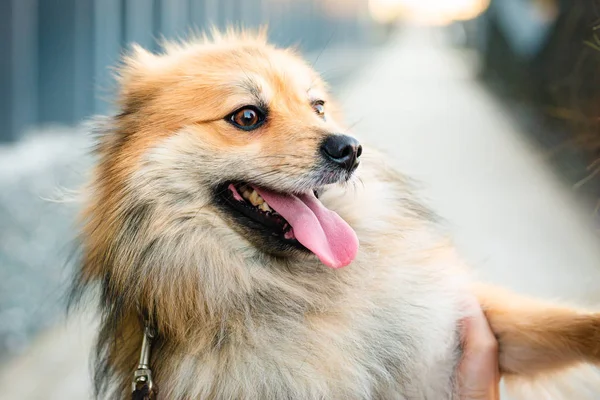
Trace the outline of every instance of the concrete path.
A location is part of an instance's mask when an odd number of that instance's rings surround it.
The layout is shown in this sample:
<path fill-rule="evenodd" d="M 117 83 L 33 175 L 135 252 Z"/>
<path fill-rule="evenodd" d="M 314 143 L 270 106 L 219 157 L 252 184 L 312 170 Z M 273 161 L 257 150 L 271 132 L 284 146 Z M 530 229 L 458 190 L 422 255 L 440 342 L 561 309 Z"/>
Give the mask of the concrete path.
<path fill-rule="evenodd" d="M 502 284 L 519 291 L 545 297 L 558 297 L 590 304 L 600 303 L 600 249 L 588 223 L 588 216 L 569 190 L 556 178 L 541 155 L 533 148 L 502 106 L 474 80 L 472 60 L 467 55 L 441 44 L 434 32 L 411 29 L 385 48 L 360 55 L 372 59 L 371 63 L 340 92 L 351 123 L 358 122 L 353 129 L 373 144 L 388 151 L 398 167 L 422 183 L 423 193 L 435 210 L 446 219 L 460 249 L 483 279 Z M 87 350 L 93 325 L 76 321 L 43 336 L 32 350 L 0 373 L 0 399 L 87 399 Z"/>
<path fill-rule="evenodd" d="M 53 329 L 41 335 L 34 344 L 24 355 L 13 361 L 0 372 L 0 400 L 83 400 L 91 398 L 91 381 L 89 357 L 93 343 L 96 325 L 92 314 L 72 317 L 68 322 L 63 322 Z"/>
<path fill-rule="evenodd" d="M 423 194 L 435 211 L 445 219 L 462 253 L 483 278 L 525 293 L 546 297 L 560 297 L 588 304 L 600 304 L 600 248 L 598 238 L 593 235 L 590 211 L 584 210 L 572 193 L 555 175 L 540 152 L 533 147 L 502 105 L 474 79 L 475 63 L 469 55 L 444 45 L 434 31 L 410 28 L 390 46 L 392 51 L 380 51 L 371 66 L 363 71 L 341 97 L 350 116 L 361 118 L 354 129 L 370 143 L 387 151 L 400 169 L 422 184 Z"/>
<path fill-rule="evenodd" d="M 386 151 L 399 169 L 420 183 L 421 195 L 445 221 L 461 253 L 475 270 L 481 280 L 501 285 L 521 293 L 551 299 L 558 299 L 585 306 L 598 306 L 600 302 L 600 248 L 590 213 L 563 182 L 555 175 L 539 150 L 528 142 L 527 137 L 503 105 L 475 80 L 476 63 L 470 54 L 449 48 L 434 31 L 408 27 L 403 35 L 397 38 L 391 49 L 374 56 L 374 62 L 357 77 L 355 85 L 347 87 L 341 96 L 349 116 L 359 116 L 355 131 L 371 144 Z M 577 392 L 568 399 L 600 399 L 599 371 L 591 369 L 573 370 L 568 382 Z M 550 393 L 539 395 L 550 386 L 543 382 L 530 387 L 534 390 L 518 397 L 526 399 L 558 400 Z M 502 399 L 510 399 L 503 386 Z"/>

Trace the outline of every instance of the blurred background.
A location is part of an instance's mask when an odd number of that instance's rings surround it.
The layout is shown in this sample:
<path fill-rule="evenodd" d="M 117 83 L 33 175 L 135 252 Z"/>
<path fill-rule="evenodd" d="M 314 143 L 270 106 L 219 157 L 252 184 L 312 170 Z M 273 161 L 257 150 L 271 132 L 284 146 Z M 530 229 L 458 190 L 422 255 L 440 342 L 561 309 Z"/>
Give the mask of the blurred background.
<path fill-rule="evenodd" d="M 111 113 L 114 88 L 111 68 L 133 41 L 157 52 L 159 39 L 184 37 L 190 32 L 231 25 L 249 27 L 269 26 L 270 40 L 281 46 L 297 45 L 312 65 L 321 73 L 341 100 L 354 131 L 369 142 L 391 153 L 394 164 L 422 183 L 422 196 L 444 217 L 462 253 L 482 277 L 526 293 L 547 297 L 561 297 L 589 305 L 600 304 L 600 255 L 597 236 L 598 172 L 600 97 L 600 37 L 595 34 L 600 22 L 600 1 L 589 0 L 0 0 L 0 399 L 77 399 L 89 397 L 87 358 L 94 335 L 94 310 L 84 310 L 66 320 L 64 298 L 73 265 L 77 262 L 75 235 L 77 204 L 69 200 L 84 181 L 92 161 L 89 154 L 92 143 L 81 123 L 91 115 Z"/>

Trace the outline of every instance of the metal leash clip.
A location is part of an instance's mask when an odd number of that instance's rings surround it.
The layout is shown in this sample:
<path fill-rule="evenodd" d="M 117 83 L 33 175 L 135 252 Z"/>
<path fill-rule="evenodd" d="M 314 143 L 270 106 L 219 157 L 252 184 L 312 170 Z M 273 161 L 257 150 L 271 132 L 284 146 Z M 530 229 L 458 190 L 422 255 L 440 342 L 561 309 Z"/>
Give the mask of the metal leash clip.
<path fill-rule="evenodd" d="M 135 392 L 140 390 L 146 386 L 148 393 L 151 393 L 153 389 L 153 384 L 150 366 L 149 367 L 152 340 L 155 336 L 155 332 L 146 325 L 144 332 L 140 356 L 140 360 L 137 368 L 134 374 L 134 379 L 132 383 L 132 391 Z"/>

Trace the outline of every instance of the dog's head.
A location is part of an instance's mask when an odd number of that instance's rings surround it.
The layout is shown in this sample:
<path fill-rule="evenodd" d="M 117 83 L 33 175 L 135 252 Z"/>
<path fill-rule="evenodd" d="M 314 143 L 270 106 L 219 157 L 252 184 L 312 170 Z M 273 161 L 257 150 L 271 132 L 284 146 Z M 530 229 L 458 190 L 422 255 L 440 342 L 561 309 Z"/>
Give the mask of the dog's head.
<path fill-rule="evenodd" d="M 99 252 L 119 254 L 124 243 L 130 247 L 126 252 L 131 255 L 149 244 L 139 245 L 142 235 L 160 240 L 160 234 L 178 229 L 178 223 L 211 233 L 213 237 L 234 237 L 263 254 L 281 257 L 305 257 L 314 254 L 327 266 L 336 268 L 348 265 L 356 256 L 358 245 L 356 234 L 344 220 L 321 203 L 319 196 L 328 186 L 343 183 L 350 179 L 359 164 L 362 148 L 357 140 L 348 135 L 340 123 L 339 113 L 318 74 L 290 50 L 278 49 L 267 44 L 261 36 L 233 35 L 229 34 L 212 40 L 186 44 L 166 45 L 163 54 L 154 54 L 137 47 L 125 60 L 120 70 L 120 114 L 110 122 L 109 132 L 100 139 L 100 160 L 95 183 L 96 199 L 88 209 L 88 235 L 106 243 Z"/>

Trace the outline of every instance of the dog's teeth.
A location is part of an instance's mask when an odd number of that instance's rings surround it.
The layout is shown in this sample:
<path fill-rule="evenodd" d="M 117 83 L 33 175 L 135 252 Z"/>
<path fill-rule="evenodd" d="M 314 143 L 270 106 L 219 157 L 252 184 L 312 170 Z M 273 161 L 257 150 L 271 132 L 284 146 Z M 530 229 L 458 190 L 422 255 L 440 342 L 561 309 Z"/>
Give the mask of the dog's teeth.
<path fill-rule="evenodd" d="M 254 189 L 250 194 L 249 199 L 248 199 L 252 205 L 256 206 L 259 205 L 258 202 L 258 194 Z"/>
<path fill-rule="evenodd" d="M 256 206 L 257 205 L 256 203 L 257 199 L 257 195 L 256 191 L 253 190 L 250 194 L 249 199 L 248 199 L 252 204 Z"/>
<path fill-rule="evenodd" d="M 241 192 L 243 198 L 250 202 L 253 206 L 257 207 L 263 211 L 272 211 L 271 209 L 265 201 L 256 190 L 252 189 L 245 189 Z"/>
<path fill-rule="evenodd" d="M 257 207 L 258 207 L 264 203 L 264 199 L 254 190 L 253 191 L 249 193 L 247 200 L 253 205 Z"/>

